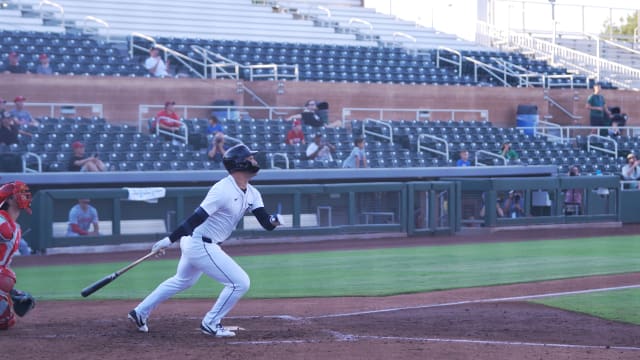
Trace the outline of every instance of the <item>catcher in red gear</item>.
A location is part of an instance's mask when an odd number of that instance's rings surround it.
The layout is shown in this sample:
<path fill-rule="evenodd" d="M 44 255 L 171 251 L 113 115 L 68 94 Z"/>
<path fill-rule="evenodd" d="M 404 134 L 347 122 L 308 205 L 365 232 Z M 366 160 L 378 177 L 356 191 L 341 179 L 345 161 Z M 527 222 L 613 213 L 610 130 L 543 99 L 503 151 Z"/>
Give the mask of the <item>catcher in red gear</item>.
<path fill-rule="evenodd" d="M 23 316 L 36 305 L 32 295 L 15 289 L 16 278 L 15 274 L 9 267 L 14 254 L 18 251 L 21 234 L 20 225 L 16 222 L 22 209 L 31 215 L 31 192 L 26 184 L 18 181 L 0 185 L 0 330 L 6 330 L 15 324 L 15 314 Z"/>

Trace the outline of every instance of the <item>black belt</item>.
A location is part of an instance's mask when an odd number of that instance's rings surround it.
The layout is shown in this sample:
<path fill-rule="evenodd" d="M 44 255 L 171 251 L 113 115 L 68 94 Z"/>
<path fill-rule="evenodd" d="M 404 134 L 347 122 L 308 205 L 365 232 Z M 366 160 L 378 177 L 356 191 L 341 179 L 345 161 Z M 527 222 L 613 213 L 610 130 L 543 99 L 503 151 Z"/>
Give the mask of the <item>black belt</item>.
<path fill-rule="evenodd" d="M 206 243 L 213 243 L 212 239 L 211 239 L 207 237 L 202 236 L 202 241 Z"/>

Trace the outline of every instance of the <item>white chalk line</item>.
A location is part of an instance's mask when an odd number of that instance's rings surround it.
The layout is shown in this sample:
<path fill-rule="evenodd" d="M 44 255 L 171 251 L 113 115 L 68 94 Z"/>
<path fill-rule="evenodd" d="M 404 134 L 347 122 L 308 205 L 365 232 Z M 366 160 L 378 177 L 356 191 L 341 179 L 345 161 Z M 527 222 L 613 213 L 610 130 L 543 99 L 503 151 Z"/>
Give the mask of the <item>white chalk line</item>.
<path fill-rule="evenodd" d="M 343 313 L 322 315 L 307 317 L 304 319 L 314 319 L 331 318 L 373 314 L 408 310 L 434 308 L 460 305 L 497 302 L 514 301 L 519 301 L 550 297 L 563 296 L 592 293 L 627 289 L 640 288 L 640 284 L 633 285 L 592 289 L 573 291 L 551 293 L 509 297 L 482 299 L 477 299 L 443 303 L 420 305 L 416 306 L 400 307 L 384 309 Z"/>
<path fill-rule="evenodd" d="M 297 317 L 289 315 L 245 316 L 228 317 L 232 319 L 271 318 L 293 321 L 299 321 L 373 314 L 416 309 L 423 309 L 470 304 L 528 300 L 542 298 L 583 294 L 639 288 L 640 284 L 633 285 L 550 293 L 508 297 L 470 300 L 433 304 L 376 310 L 303 317 Z M 588 349 L 608 349 L 630 351 L 640 351 L 640 347 L 626 346 L 587 345 L 573 344 L 545 343 L 514 341 L 484 340 L 446 338 L 400 337 L 343 334 L 332 330 L 331 333 L 337 341 L 384 340 L 448 343 L 477 344 L 507 346 L 536 347 Z M 249 341 L 232 341 L 227 344 L 242 345 L 267 345 L 313 343 L 322 342 L 315 339 L 305 340 L 271 340 Z"/>
<path fill-rule="evenodd" d="M 454 343 L 506 346 L 535 347 L 562 348 L 570 348 L 588 350 L 610 350 L 633 351 L 640 351 L 640 347 L 625 346 L 585 345 L 573 344 L 543 343 L 512 341 L 478 340 L 447 338 L 432 338 L 410 337 L 377 336 L 361 335 L 352 335 L 335 333 L 335 335 L 338 341 L 343 342 L 351 342 L 363 340 L 386 340 L 414 342 Z M 312 343 L 320 343 L 320 340 L 262 340 L 260 341 L 231 341 L 226 344 L 239 345 L 274 345 L 289 344 Z"/>

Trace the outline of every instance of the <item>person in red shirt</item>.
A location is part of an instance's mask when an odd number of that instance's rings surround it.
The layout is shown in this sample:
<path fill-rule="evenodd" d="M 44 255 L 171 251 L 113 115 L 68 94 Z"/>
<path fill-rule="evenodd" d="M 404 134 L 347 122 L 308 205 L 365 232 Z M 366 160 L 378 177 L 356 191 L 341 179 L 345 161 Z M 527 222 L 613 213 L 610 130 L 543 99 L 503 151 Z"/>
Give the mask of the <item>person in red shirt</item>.
<path fill-rule="evenodd" d="M 179 116 L 175 111 L 174 107 L 175 103 L 174 101 L 167 101 L 164 105 L 164 109 L 157 113 L 156 118 L 153 124 L 153 130 L 155 133 L 155 128 L 159 122 L 160 129 L 171 132 L 176 133 L 180 130 L 182 123 Z"/>
<path fill-rule="evenodd" d="M 14 304 L 19 298 L 23 298 L 25 293 L 14 288 L 16 281 L 16 276 L 10 267 L 11 262 L 14 255 L 18 251 L 21 238 L 21 230 L 17 221 L 22 209 L 31 215 L 31 193 L 27 185 L 19 180 L 1 185 L 0 188 L 0 330 L 5 330 L 15 325 L 15 313 L 22 317 L 25 313 L 15 312 Z"/>
<path fill-rule="evenodd" d="M 305 144 L 305 136 L 302 130 L 302 124 L 300 119 L 294 120 L 292 128 L 288 131 L 285 142 L 289 145 L 301 144 Z"/>

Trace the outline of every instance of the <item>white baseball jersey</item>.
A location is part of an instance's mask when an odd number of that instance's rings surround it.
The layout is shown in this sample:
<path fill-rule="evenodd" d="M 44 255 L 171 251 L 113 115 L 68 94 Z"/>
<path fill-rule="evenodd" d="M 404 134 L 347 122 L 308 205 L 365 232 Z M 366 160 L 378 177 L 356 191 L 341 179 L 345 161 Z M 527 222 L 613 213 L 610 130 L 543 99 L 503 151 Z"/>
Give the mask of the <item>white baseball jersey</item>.
<path fill-rule="evenodd" d="M 238 187 L 234 179 L 229 175 L 214 185 L 210 190 L 200 205 L 209 215 L 207 219 L 193 231 L 193 237 L 200 237 L 204 236 L 213 240 L 213 242 L 220 243 L 228 238 L 246 213 L 264 206 L 262 198 L 260 194 L 252 185 L 248 184 L 245 192 Z"/>
<path fill-rule="evenodd" d="M 239 188 L 233 177 L 229 175 L 214 185 L 210 190 L 200 205 L 209 215 L 205 221 L 195 228 L 191 236 L 183 236 L 180 241 L 181 255 L 176 274 L 162 283 L 135 308 L 136 312 L 145 319 L 157 305 L 174 295 L 194 285 L 203 273 L 221 283 L 224 287 L 212 309 L 205 316 L 202 322 L 213 329 L 249 289 L 250 281 L 249 277 L 243 269 L 228 255 L 220 248 L 219 244 L 228 238 L 247 211 L 251 211 L 264 206 L 260 193 L 248 183 L 246 192 Z"/>

